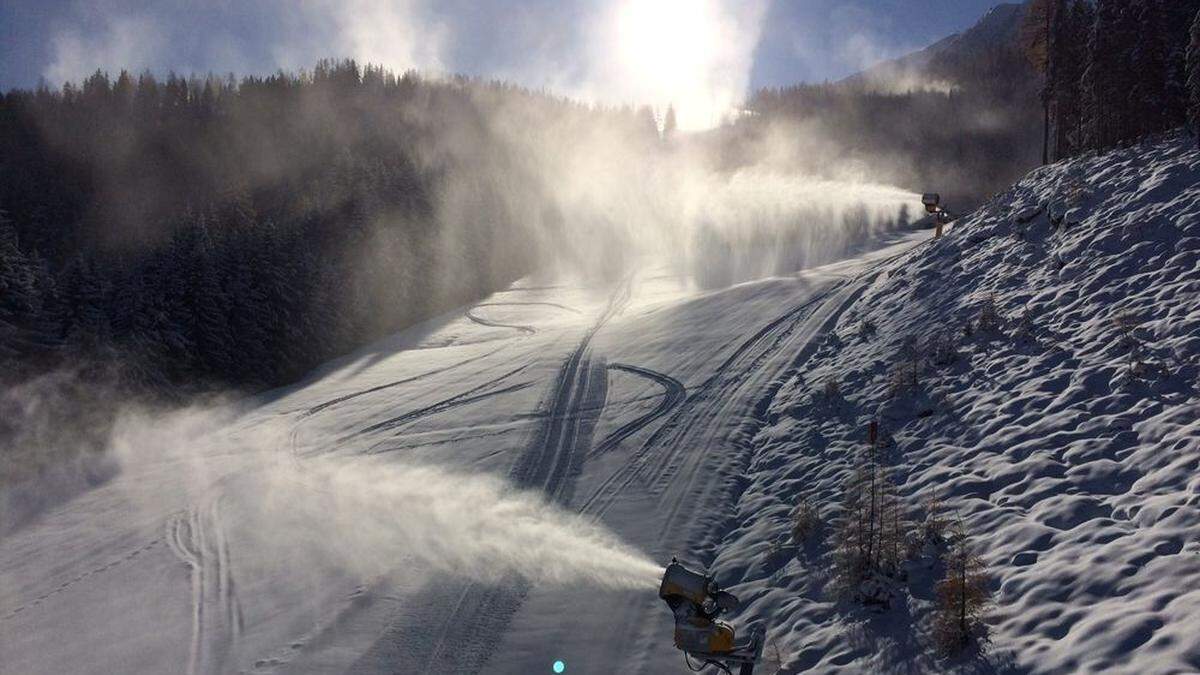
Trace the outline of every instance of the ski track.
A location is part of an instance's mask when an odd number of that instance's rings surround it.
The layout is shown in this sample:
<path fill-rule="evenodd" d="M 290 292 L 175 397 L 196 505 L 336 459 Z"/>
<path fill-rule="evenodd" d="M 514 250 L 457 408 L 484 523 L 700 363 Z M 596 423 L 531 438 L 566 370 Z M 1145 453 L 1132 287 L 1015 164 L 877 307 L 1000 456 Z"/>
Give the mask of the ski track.
<path fill-rule="evenodd" d="M 629 372 L 653 380 L 664 387 L 664 394 L 658 405 L 654 409 L 623 425 L 611 433 L 592 450 L 588 457 L 598 456 L 615 448 L 628 438 L 656 420 L 665 415 L 686 397 L 686 387 L 679 381 L 667 375 L 644 368 L 625 364 L 610 364 L 608 368 Z"/>
<path fill-rule="evenodd" d="M 511 324 L 485 319 L 474 313 L 474 308 L 465 311 L 466 316 L 474 323 L 488 327 L 512 329 L 526 335 L 532 335 L 537 333 L 537 330 L 532 326 L 521 324 Z"/>
<path fill-rule="evenodd" d="M 573 479 L 581 469 L 597 422 L 607 396 L 607 368 L 602 356 L 593 363 L 591 340 L 607 322 L 622 311 L 630 299 L 632 278 L 628 277 L 616 289 L 606 308 L 561 368 L 554 385 L 548 416 L 530 448 L 514 465 L 510 478 L 518 487 L 527 489 L 538 488 L 551 499 L 562 504 L 569 502 Z M 529 591 L 529 584 L 523 580 L 515 580 L 514 588 L 484 588 L 482 584 L 473 583 L 463 590 L 425 665 L 424 672 L 478 672 L 483 670 L 506 627 Z"/>
<path fill-rule="evenodd" d="M 490 391 L 486 390 L 525 370 L 529 364 L 523 364 L 518 367 L 468 390 L 438 402 L 380 422 L 364 428 L 355 434 L 346 437 L 341 440 L 358 435 L 396 428 L 417 419 L 457 407 L 474 403 L 495 396 L 521 390 L 533 385 L 533 380 Z"/>
<path fill-rule="evenodd" d="M 794 371 L 815 350 L 818 333 L 827 331 L 873 282 L 878 273 L 870 272 L 836 282 L 833 287 L 810 297 L 770 322 L 742 342 L 642 445 L 628 461 L 602 482 L 580 506 L 580 511 L 599 519 L 620 494 L 638 477 L 655 493 L 663 494 L 681 469 L 680 455 L 697 446 L 705 450 L 695 452 L 685 487 L 671 506 L 663 533 L 673 529 L 682 504 L 692 490 L 697 472 L 710 447 L 727 442 L 737 428 L 718 436 L 717 429 L 724 420 L 760 417 L 766 405 L 760 398 L 748 406 L 735 393 L 763 389 L 773 392 L 781 370 Z M 789 366 L 759 372 L 764 363 L 811 316 L 821 316 L 818 325 L 800 333 L 806 343 Z M 877 268 L 905 252 L 881 260 L 870 267 Z M 719 407 L 712 411 L 703 403 L 714 399 Z M 768 347 L 751 353 L 768 339 Z M 740 411 L 733 409 L 737 406 L 745 407 Z"/>
<path fill-rule="evenodd" d="M 226 662 L 233 655 L 244 626 L 242 608 L 237 597 L 229 546 L 222 522 L 220 493 L 215 491 L 200 507 L 193 507 L 172 517 L 167 524 L 165 539 L 177 558 L 189 568 L 190 575 L 192 627 L 187 670 L 188 674 L 226 672 L 229 668 Z"/>
<path fill-rule="evenodd" d="M 650 436 L 577 507 L 579 512 L 598 521 L 634 481 L 639 481 L 659 506 L 660 548 L 719 541 L 727 532 L 704 527 L 693 513 L 723 514 L 722 504 L 741 488 L 729 478 L 748 461 L 749 443 L 742 439 L 747 424 L 758 424 L 778 387 L 780 373 L 794 373 L 816 350 L 820 338 L 867 289 L 876 274 L 825 281 L 787 311 L 768 322 L 746 339 L 726 341 L 720 351 L 727 354 L 694 391 L 672 376 L 641 366 L 611 362 L 593 352 L 594 337 L 630 303 L 632 276 L 617 285 L 607 303 L 562 362 L 536 410 L 528 416 L 537 426 L 508 474 L 517 489 L 537 490 L 562 507 L 572 503 L 576 480 L 586 460 L 611 452 L 645 429 Z M 162 535 L 114 560 L 79 575 L 0 616 L 0 622 L 8 621 L 71 588 L 164 543 L 188 570 L 190 630 L 186 671 L 191 675 L 236 671 L 245 620 L 237 589 L 233 551 L 224 526 L 222 478 L 189 508 L 166 518 Z M 412 672 L 485 672 L 509 625 L 532 588 L 522 579 L 512 579 L 502 584 L 441 580 L 407 603 L 371 648 L 350 668 Z M 545 350 L 544 344 L 521 355 L 523 364 L 455 395 L 372 424 L 343 438 L 394 430 L 426 417 L 532 387 L 538 380 L 508 383 L 530 367 L 529 357 Z M 625 423 L 593 445 L 597 422 L 608 405 L 610 370 L 618 370 L 654 381 L 664 389 L 654 408 Z M 297 433 L 305 419 L 354 399 L 421 381 L 495 357 L 514 343 L 507 344 L 410 377 L 351 392 L 286 414 L 296 415 L 291 434 L 292 461 L 300 462 Z M 385 599 L 386 581 L 377 579 L 334 606 L 331 618 L 280 653 L 288 654 L 321 640 L 336 641 L 339 624 L 366 605 Z M 472 314 L 474 309 L 495 306 L 546 306 L 580 314 L 577 309 L 551 302 L 497 302 L 478 304 L 465 313 L 475 323 L 535 334 L 534 327 L 497 323 Z M 379 450 L 385 452 L 525 430 L 525 425 L 510 424 L 495 431 L 476 425 L 455 430 L 469 435 Z M 286 666 L 288 661 L 273 658 L 254 662 L 253 668 Z M 479 369 L 475 376 L 504 368 L 510 360 Z M 508 450 L 497 450 L 476 461 L 488 460 Z M 870 268 L 879 268 L 889 259 L 873 262 Z M 801 348 L 782 359 L 784 349 Z M 631 618 L 645 622 L 644 613 Z"/>
<path fill-rule="evenodd" d="M 835 326 L 839 317 L 853 306 L 875 279 L 874 273 L 867 278 L 842 279 L 815 293 L 744 340 L 692 394 L 660 425 L 627 462 L 605 479 L 580 506 L 580 512 L 598 521 L 636 479 L 658 504 L 652 511 L 663 514 L 656 547 L 662 555 L 684 551 L 705 567 L 715 555 L 715 548 L 734 526 L 728 504 L 735 503 L 746 484 L 740 477 L 751 459 L 752 429 L 760 424 L 767 405 L 784 379 L 795 373 L 817 349 L 823 336 Z M 650 609 L 633 610 L 621 620 L 631 627 L 629 635 L 652 636 Z M 642 642 L 637 648 L 654 650 L 654 642 Z"/>
<path fill-rule="evenodd" d="M 304 412 L 304 416 L 310 416 L 334 406 L 365 395 L 415 382 L 446 372 L 491 356 L 505 348 L 503 346 L 485 353 L 411 377 L 380 385 L 335 398 L 309 408 Z"/>
<path fill-rule="evenodd" d="M 376 670 L 404 664 L 403 670 L 414 672 L 483 672 L 497 641 L 528 593 L 528 583 L 515 578 L 506 588 L 472 582 L 448 583 L 429 588 L 414 604 L 431 607 L 432 617 L 401 616 L 351 670 Z M 574 477 L 580 471 L 607 394 L 607 368 L 604 359 L 591 356 L 591 341 L 600 329 L 623 310 L 630 298 L 632 278 L 627 278 L 614 290 L 607 305 L 560 368 L 543 406 L 542 424 L 510 472 L 510 481 L 522 489 L 540 489 L 549 499 L 564 504 L 569 501 Z"/>
<path fill-rule="evenodd" d="M 668 514 L 662 529 L 663 539 L 672 531 L 678 531 L 684 505 L 693 503 L 691 499 L 695 494 L 703 494 L 706 504 L 695 509 L 702 513 L 721 513 L 712 503 L 729 495 L 715 488 L 697 491 L 695 487 L 707 457 L 718 446 L 731 446 L 733 452 L 723 453 L 722 472 L 709 472 L 710 482 L 726 473 L 739 474 L 749 460 L 750 446 L 742 425 L 756 422 L 756 413 L 763 407 L 758 393 L 770 390 L 770 383 L 790 368 L 795 368 L 813 353 L 820 338 L 834 327 L 839 316 L 857 301 L 869 284 L 839 286 L 820 299 L 811 313 L 797 316 L 778 332 L 763 334 L 772 338 L 768 347 L 753 357 L 743 375 L 727 381 L 717 396 L 718 407 L 715 413 L 703 417 L 698 424 L 687 424 L 665 455 L 669 462 L 656 475 L 656 485 Z M 797 356 L 788 363 L 777 363 L 766 369 L 765 362 L 785 345 L 796 341 L 804 341 Z M 701 527 L 702 533 L 691 541 L 713 541 L 721 533 Z M 734 428 L 718 429 L 728 420 L 741 420 Z M 674 476 L 687 473 L 682 485 L 674 480 Z M 700 448 L 688 454 L 683 449 Z"/>
<path fill-rule="evenodd" d="M 469 440 L 474 440 L 486 438 L 495 438 L 521 430 L 512 426 L 498 430 L 481 433 L 454 434 L 447 437 L 433 440 L 423 440 L 407 444 L 388 445 L 383 447 L 374 447 L 366 454 L 384 454 L 431 447 Z M 510 451 L 506 448 L 502 448 L 475 459 L 473 464 Z M 440 429 L 438 433 L 447 433 L 461 430 L 455 429 Z"/>
<path fill-rule="evenodd" d="M 476 308 L 484 307 L 513 306 L 539 306 L 550 307 L 567 311 L 577 314 L 582 314 L 578 309 L 559 303 L 543 301 L 506 301 L 504 302 L 495 302 L 481 303 L 474 306 Z"/>
<path fill-rule="evenodd" d="M 579 311 L 571 307 L 557 303 L 533 301 L 514 301 L 512 302 L 494 302 L 478 304 L 464 312 L 468 319 L 477 324 L 489 327 L 514 329 L 526 335 L 532 335 L 538 332 L 535 327 L 523 324 L 512 324 L 484 318 L 474 312 L 480 308 L 514 306 L 538 306 L 555 308 L 579 314 Z"/>
<path fill-rule="evenodd" d="M 726 372 L 761 341 L 777 332 L 790 320 L 796 321 L 803 311 L 825 299 L 832 290 L 815 297 L 811 297 L 767 324 L 753 335 L 742 342 L 693 393 L 687 396 L 682 403 L 625 464 L 603 481 L 583 503 L 579 510 L 599 518 L 618 495 L 638 476 L 648 472 L 652 476 L 661 471 L 684 449 L 684 437 L 689 436 L 688 429 L 702 423 L 706 430 L 713 419 L 724 419 L 715 411 L 709 413 L 700 405 L 712 397 L 709 392 L 723 383 L 732 383 L 736 378 L 725 379 Z M 656 454 L 660 456 L 658 464 L 650 465 L 650 461 Z M 664 452 L 655 453 L 660 447 Z"/>

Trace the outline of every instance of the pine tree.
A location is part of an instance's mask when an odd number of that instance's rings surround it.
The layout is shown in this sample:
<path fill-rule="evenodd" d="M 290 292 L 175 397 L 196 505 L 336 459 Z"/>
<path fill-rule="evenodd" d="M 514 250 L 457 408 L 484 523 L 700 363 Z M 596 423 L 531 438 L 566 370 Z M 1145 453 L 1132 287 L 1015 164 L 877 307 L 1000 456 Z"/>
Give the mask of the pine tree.
<path fill-rule="evenodd" d="M 1136 135 L 1135 119 L 1129 108 L 1129 92 L 1133 87 L 1134 74 L 1129 67 L 1129 59 L 1134 47 L 1140 38 L 1137 21 L 1139 2 L 1132 3 L 1127 0 L 1097 0 L 1095 19 L 1089 41 L 1089 64 L 1084 76 L 1085 106 L 1088 146 L 1095 149 L 1109 148 L 1130 139 Z"/>
<path fill-rule="evenodd" d="M 111 285 L 103 272 L 94 261 L 81 257 L 74 260 L 66 274 L 67 280 L 64 296 L 67 311 L 63 333 L 67 341 L 76 347 L 85 351 L 105 348 L 111 344 Z"/>
<path fill-rule="evenodd" d="M 891 580 L 900 579 L 904 576 L 903 564 L 908 555 L 911 525 L 908 512 L 886 468 L 879 463 L 879 444 L 872 442 L 858 454 L 854 470 L 844 483 L 840 518 L 837 522 L 834 577 L 836 586 L 842 594 L 869 604 L 888 606 L 894 594 Z"/>
<path fill-rule="evenodd" d="M 1190 30 L 1190 40 L 1186 57 L 1187 71 L 1188 114 L 1189 124 L 1200 145 L 1200 11 L 1198 11 L 1192 22 Z"/>
<path fill-rule="evenodd" d="M 1127 107 L 1131 117 L 1131 127 L 1127 137 L 1135 137 L 1164 130 L 1170 122 L 1168 114 L 1169 104 L 1166 89 L 1169 72 L 1169 28 L 1166 24 L 1167 12 L 1161 0 L 1140 0 L 1130 6 L 1130 12 L 1135 18 L 1141 30 L 1130 54 L 1129 62 L 1135 76 L 1126 94 L 1128 98 Z"/>
<path fill-rule="evenodd" d="M 8 222 L 4 212 L 0 210 L 0 361 L 12 357 L 18 357 L 21 353 L 21 328 L 27 322 L 36 302 L 29 267 L 18 245 L 16 235 Z"/>
<path fill-rule="evenodd" d="M 196 259 L 189 293 L 194 319 L 195 342 L 198 350 L 198 359 L 200 366 L 218 381 L 229 379 L 236 376 L 235 363 L 236 340 L 230 328 L 227 312 L 229 301 L 222 283 L 224 272 L 221 266 L 222 260 L 205 224 L 201 220 L 192 255 Z"/>
<path fill-rule="evenodd" d="M 973 553 L 963 524 L 960 518 L 950 534 L 949 548 L 943 558 L 944 575 L 935 588 L 937 596 L 934 620 L 934 638 L 940 648 L 947 653 L 955 653 L 987 639 L 983 622 L 991 599 L 987 576 L 981 559 Z"/>
<path fill-rule="evenodd" d="M 911 527 L 908 512 L 897 491 L 897 486 L 888 472 L 880 470 L 880 512 L 881 524 L 880 533 L 880 567 L 884 573 L 894 578 L 903 578 L 904 574 L 902 567 L 908 553 Z"/>
<path fill-rule="evenodd" d="M 664 140 L 671 140 L 674 136 L 677 130 L 677 124 L 676 113 L 673 104 L 669 105 L 665 114 L 662 136 Z"/>
<path fill-rule="evenodd" d="M 1084 147 L 1086 142 L 1083 116 L 1085 91 L 1082 85 L 1088 59 L 1088 41 L 1094 19 L 1093 5 L 1086 0 L 1073 0 L 1059 25 L 1061 31 L 1057 42 L 1062 48 L 1055 70 L 1056 80 L 1053 93 L 1053 131 L 1051 137 L 1050 159 L 1055 161 L 1075 155 Z"/>
<path fill-rule="evenodd" d="M 1188 124 L 1189 93 L 1188 84 L 1188 51 L 1191 38 L 1191 27 L 1195 17 L 1200 10 L 1200 0 L 1159 0 L 1163 17 L 1165 48 L 1167 64 L 1164 90 L 1163 131 Z"/>

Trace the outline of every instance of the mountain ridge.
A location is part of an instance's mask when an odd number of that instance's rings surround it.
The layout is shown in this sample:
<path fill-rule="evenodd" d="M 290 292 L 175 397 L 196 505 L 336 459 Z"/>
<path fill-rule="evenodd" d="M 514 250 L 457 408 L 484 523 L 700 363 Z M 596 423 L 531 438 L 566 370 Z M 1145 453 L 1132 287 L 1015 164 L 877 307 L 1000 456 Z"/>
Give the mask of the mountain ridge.
<path fill-rule="evenodd" d="M 962 82 L 945 82 L 947 73 L 947 65 L 975 58 L 994 50 L 1007 48 L 1016 44 L 1026 5 L 1022 3 L 1003 3 L 990 8 L 971 28 L 945 37 L 922 49 L 871 66 L 838 82 L 844 84 L 893 89 L 898 82 L 901 89 L 955 87 Z M 924 86 L 916 86 L 919 79 Z"/>

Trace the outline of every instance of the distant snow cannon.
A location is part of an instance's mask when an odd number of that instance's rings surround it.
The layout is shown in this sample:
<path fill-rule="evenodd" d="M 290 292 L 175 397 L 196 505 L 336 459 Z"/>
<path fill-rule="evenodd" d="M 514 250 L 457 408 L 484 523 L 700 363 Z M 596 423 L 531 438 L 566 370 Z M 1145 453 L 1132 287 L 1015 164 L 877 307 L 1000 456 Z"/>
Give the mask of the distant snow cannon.
<path fill-rule="evenodd" d="M 716 619 L 721 613 L 736 609 L 740 603 L 734 595 L 720 589 L 712 577 L 685 567 L 674 558 L 664 572 L 659 591 L 660 596 L 672 610 L 675 622 L 674 641 L 677 648 L 683 651 L 689 668 L 696 672 L 707 666 L 713 666 L 728 674 L 732 675 L 732 668 L 740 666 L 739 675 L 752 675 L 754 666 L 761 658 L 765 633 L 759 629 L 752 629 L 748 638 L 738 640 L 733 626 Z M 698 668 L 692 668 L 692 657 L 702 662 Z"/>
<path fill-rule="evenodd" d="M 943 230 L 943 225 L 950 222 L 950 216 L 940 205 L 941 198 L 939 193 L 924 193 L 922 196 L 922 202 L 925 207 L 926 212 L 930 215 L 935 225 L 935 238 L 941 238 Z"/>

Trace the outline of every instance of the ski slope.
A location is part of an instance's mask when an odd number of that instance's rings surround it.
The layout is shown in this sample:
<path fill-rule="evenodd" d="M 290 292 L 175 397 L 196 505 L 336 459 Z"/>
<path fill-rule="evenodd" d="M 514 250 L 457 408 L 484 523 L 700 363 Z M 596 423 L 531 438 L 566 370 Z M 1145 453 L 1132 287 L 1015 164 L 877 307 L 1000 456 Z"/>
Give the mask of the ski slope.
<path fill-rule="evenodd" d="M 942 240 L 922 231 L 896 238 L 858 256 L 792 275 L 701 292 L 667 270 L 644 270 L 598 287 L 525 282 L 328 364 L 295 386 L 220 406 L 124 419 L 111 449 L 121 468 L 111 480 L 37 517 L 0 541 L 0 663 L 4 673 L 547 672 L 561 659 L 570 673 L 686 673 L 652 579 L 621 580 L 629 546 L 662 565 L 673 556 L 708 566 L 744 603 L 733 624 L 762 623 L 769 638 L 763 672 L 1194 672 L 1200 670 L 1199 413 L 1195 386 L 1200 358 L 1200 155 L 1183 135 L 1144 145 L 1043 168 L 956 225 Z M 918 555 L 891 609 L 877 614 L 838 600 L 829 590 L 830 530 L 800 549 L 789 542 L 789 513 L 805 497 L 831 522 L 867 421 L 881 420 L 893 478 L 919 520 L 919 500 L 938 495 L 961 518 L 988 567 L 996 597 L 988 652 L 965 660 L 938 659 L 928 637 L 937 560 Z M 607 570 L 584 579 L 537 561 L 546 553 L 539 522 L 564 512 L 603 526 L 615 539 L 571 564 Z M 495 510 L 496 485 L 552 503 L 553 511 Z M 897 390 L 890 372 L 915 357 L 919 384 Z M 507 518 L 529 535 L 506 540 Z M 990 326 L 978 324 L 987 303 L 996 309 Z"/>
<path fill-rule="evenodd" d="M 406 516 L 391 492 L 375 506 L 345 506 L 351 495 L 333 494 L 315 466 L 328 461 L 434 466 L 468 474 L 490 474 L 596 522 L 662 564 L 674 556 L 709 561 L 727 528 L 749 458 L 743 424 L 759 413 L 773 381 L 799 364 L 815 342 L 868 286 L 875 260 L 898 254 L 927 233 L 899 238 L 869 255 L 795 275 L 703 293 L 666 271 L 643 271 L 601 287 L 518 285 L 329 364 L 298 385 L 244 401 L 160 417 L 132 418 L 118 429 L 113 451 L 122 468 L 113 479 L 44 514 L 0 541 L 0 648 L 6 673 L 96 672 L 547 672 L 561 658 L 573 672 L 675 672 L 683 662 L 671 644 L 671 622 L 650 584 L 637 590 L 607 590 L 587 584 L 536 584 L 519 576 L 491 579 L 434 568 L 386 543 L 389 524 Z"/>

